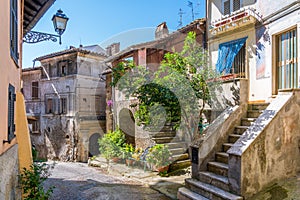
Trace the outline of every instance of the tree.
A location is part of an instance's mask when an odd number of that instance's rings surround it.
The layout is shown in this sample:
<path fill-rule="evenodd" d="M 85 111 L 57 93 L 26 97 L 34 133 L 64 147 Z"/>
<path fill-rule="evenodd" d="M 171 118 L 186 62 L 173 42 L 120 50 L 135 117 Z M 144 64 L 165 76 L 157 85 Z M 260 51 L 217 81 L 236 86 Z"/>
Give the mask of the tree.
<path fill-rule="evenodd" d="M 167 53 L 161 65 L 155 73 L 152 72 L 143 66 L 134 67 L 133 63 L 121 63 L 113 71 L 113 79 L 114 81 L 112 85 L 117 87 L 121 91 L 125 93 L 127 97 L 132 96 L 138 99 L 137 103 L 130 105 L 137 108 L 135 116 L 138 123 L 150 127 L 161 125 L 162 116 L 166 122 L 172 122 L 174 126 L 188 132 L 192 136 L 198 128 L 198 122 L 202 123 L 202 115 L 206 104 L 210 104 L 215 88 L 219 84 L 215 81 L 217 76 L 215 72 L 207 63 L 207 53 L 196 41 L 196 34 L 193 32 L 189 32 L 184 43 L 183 50 L 180 52 Z"/>

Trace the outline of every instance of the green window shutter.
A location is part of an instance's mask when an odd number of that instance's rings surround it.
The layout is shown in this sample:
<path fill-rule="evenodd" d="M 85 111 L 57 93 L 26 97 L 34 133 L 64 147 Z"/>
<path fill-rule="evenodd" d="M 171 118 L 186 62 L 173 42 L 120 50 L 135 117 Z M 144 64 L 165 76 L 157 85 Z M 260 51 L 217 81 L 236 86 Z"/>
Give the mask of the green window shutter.
<path fill-rule="evenodd" d="M 11 0 L 10 7 L 10 43 L 11 55 L 13 59 L 14 59 L 17 64 L 18 62 L 19 57 L 18 48 L 18 0 Z"/>
<path fill-rule="evenodd" d="M 15 133 L 15 125 L 14 120 L 15 106 L 16 96 L 15 91 L 15 87 L 10 84 L 9 83 L 8 94 L 8 142 L 10 142 L 15 136 L 14 131 Z"/>

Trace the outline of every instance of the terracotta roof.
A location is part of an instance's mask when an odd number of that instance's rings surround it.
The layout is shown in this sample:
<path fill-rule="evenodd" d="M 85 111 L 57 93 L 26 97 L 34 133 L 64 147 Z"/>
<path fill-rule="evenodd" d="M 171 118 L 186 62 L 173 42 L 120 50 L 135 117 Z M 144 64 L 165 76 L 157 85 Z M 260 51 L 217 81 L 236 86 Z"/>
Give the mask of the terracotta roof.
<path fill-rule="evenodd" d="M 125 55 L 125 54 L 129 54 L 129 53 L 142 48 L 154 48 L 155 46 L 165 42 L 165 41 L 173 39 L 177 34 L 179 34 L 189 28 L 198 23 L 205 23 L 206 20 L 204 18 L 200 18 L 195 20 L 189 24 L 171 33 L 166 37 L 150 41 L 133 45 L 128 47 L 127 48 L 112 56 L 111 56 L 104 60 L 104 62 L 111 62 Z"/>
<path fill-rule="evenodd" d="M 103 49 L 98 45 L 93 45 L 89 46 L 81 47 L 78 48 L 72 47 L 69 49 L 64 50 L 62 51 L 51 53 L 47 55 L 41 56 L 35 59 L 34 61 L 39 61 L 50 58 L 67 54 L 74 53 L 78 52 L 86 54 L 90 54 L 98 56 L 102 56 L 107 57 L 107 56 L 104 49 Z"/>
<path fill-rule="evenodd" d="M 55 1 L 56 0 L 24 0 L 24 8 L 23 27 L 23 31 L 24 29 L 23 35 L 24 35 L 32 29 L 49 8 Z"/>
<path fill-rule="evenodd" d="M 40 66 L 38 67 L 24 68 L 22 68 L 22 72 L 26 72 L 33 71 L 42 70 L 42 67 Z"/>

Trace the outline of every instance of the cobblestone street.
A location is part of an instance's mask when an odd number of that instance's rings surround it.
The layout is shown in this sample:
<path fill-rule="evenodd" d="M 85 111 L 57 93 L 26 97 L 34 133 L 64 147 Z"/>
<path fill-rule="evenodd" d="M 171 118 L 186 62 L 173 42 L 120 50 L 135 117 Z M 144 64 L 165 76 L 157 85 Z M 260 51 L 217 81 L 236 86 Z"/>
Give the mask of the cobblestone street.
<path fill-rule="evenodd" d="M 119 200 L 126 199 L 130 200 L 132 199 L 137 200 L 141 199 L 142 200 L 154 199 L 165 200 L 169 199 L 169 198 L 155 190 L 154 190 L 149 187 L 125 177 L 108 175 L 105 171 L 97 168 L 90 167 L 85 163 L 65 163 L 59 162 L 54 165 L 54 168 L 50 170 L 51 175 L 45 182 L 45 188 L 49 188 L 51 186 L 55 186 L 55 188 L 51 199 L 60 200 Z"/>

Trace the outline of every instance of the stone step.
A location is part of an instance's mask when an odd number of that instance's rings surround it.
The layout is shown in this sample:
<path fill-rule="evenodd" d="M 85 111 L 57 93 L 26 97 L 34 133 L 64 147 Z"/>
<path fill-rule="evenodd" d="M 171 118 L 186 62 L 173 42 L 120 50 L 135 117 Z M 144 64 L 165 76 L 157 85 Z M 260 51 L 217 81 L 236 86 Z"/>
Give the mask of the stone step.
<path fill-rule="evenodd" d="M 180 139 L 177 137 L 160 137 L 158 138 L 153 138 L 154 141 L 158 144 L 172 143 L 176 142 L 180 142 Z"/>
<path fill-rule="evenodd" d="M 217 162 L 221 162 L 227 164 L 228 164 L 228 160 L 229 154 L 228 154 L 224 152 L 217 152 L 215 156 L 216 156 L 216 160 Z"/>
<path fill-rule="evenodd" d="M 176 132 L 175 131 L 172 131 L 168 132 L 162 132 L 152 133 L 149 135 L 153 138 L 168 137 L 175 137 L 176 136 Z"/>
<path fill-rule="evenodd" d="M 187 149 L 183 148 L 169 148 L 169 149 L 172 154 L 173 155 L 177 155 L 181 154 L 186 153 Z"/>
<path fill-rule="evenodd" d="M 214 173 L 222 176 L 226 176 L 227 178 L 228 174 L 228 164 L 223 163 L 219 162 L 218 162 L 212 161 L 214 162 L 208 162 L 208 166 L 207 164 L 208 170 L 209 172 L 213 172 Z"/>
<path fill-rule="evenodd" d="M 229 134 L 228 141 L 230 143 L 235 143 L 241 136 L 242 135 L 236 134 Z"/>
<path fill-rule="evenodd" d="M 258 118 L 260 116 L 263 111 L 259 110 L 248 110 L 247 113 L 247 118 Z"/>
<path fill-rule="evenodd" d="M 184 187 L 180 187 L 182 188 L 179 188 L 177 194 L 177 198 L 180 200 L 210 200 L 206 198 L 201 195 L 196 193 Z"/>
<path fill-rule="evenodd" d="M 268 107 L 269 103 L 260 103 L 256 104 L 248 104 L 248 110 L 264 110 Z"/>
<path fill-rule="evenodd" d="M 205 183 L 210 184 L 217 187 L 222 189 L 226 191 L 229 191 L 229 184 L 228 177 L 223 176 L 219 175 L 216 174 L 211 172 L 206 171 L 204 172 L 200 172 L 199 175 L 199 180 Z"/>
<path fill-rule="evenodd" d="M 188 149 L 188 144 L 185 142 L 171 142 L 167 144 L 166 144 L 169 148 L 170 149 L 181 148 Z"/>
<path fill-rule="evenodd" d="M 169 169 L 170 171 L 174 171 L 179 169 L 183 169 L 188 167 L 191 166 L 191 162 L 190 159 L 185 159 L 187 160 L 176 161 L 171 164 Z"/>
<path fill-rule="evenodd" d="M 209 199 L 218 200 L 243 200 L 243 197 L 230 193 L 212 185 L 196 180 L 197 179 L 187 178 L 189 179 L 185 179 L 186 186 L 188 189 Z"/>
<path fill-rule="evenodd" d="M 223 152 L 226 152 L 232 147 L 233 143 L 223 143 Z"/>
<path fill-rule="evenodd" d="M 185 160 L 189 159 L 189 154 L 187 153 L 183 153 L 185 154 L 173 155 L 172 154 L 173 161 L 178 161 Z"/>
<path fill-rule="evenodd" d="M 234 132 L 234 134 L 238 134 L 242 135 L 248 128 L 248 126 L 236 126 Z"/>
<path fill-rule="evenodd" d="M 241 123 L 242 126 L 250 126 L 254 123 L 257 118 L 242 118 Z"/>

